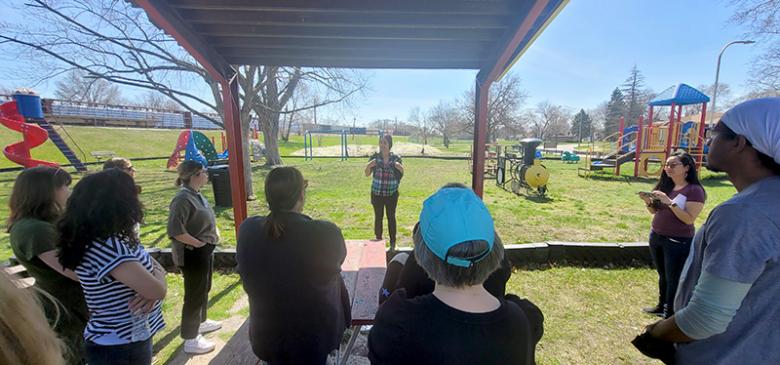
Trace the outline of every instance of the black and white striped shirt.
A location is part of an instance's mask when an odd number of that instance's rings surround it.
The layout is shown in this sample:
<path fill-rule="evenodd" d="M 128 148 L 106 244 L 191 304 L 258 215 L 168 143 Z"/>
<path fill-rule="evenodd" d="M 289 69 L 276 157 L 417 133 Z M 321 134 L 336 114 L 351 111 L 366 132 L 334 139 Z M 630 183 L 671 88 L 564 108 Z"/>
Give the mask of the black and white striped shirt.
<path fill-rule="evenodd" d="M 113 278 L 109 273 L 124 262 L 137 261 L 150 273 L 154 270 L 152 260 L 142 246 L 138 245 L 132 249 L 121 238 L 112 237 L 103 242 L 93 242 L 88 248 L 81 262 L 77 267 L 75 271 L 80 280 L 90 315 L 84 334 L 86 340 L 99 343 L 108 341 L 111 345 L 131 343 L 133 324 L 132 315 L 129 309 L 129 302 L 137 294 L 134 290 Z M 162 301 L 158 301 L 148 316 L 149 327 L 151 336 L 165 326 L 161 311 Z M 104 341 L 99 340 L 104 337 Z"/>

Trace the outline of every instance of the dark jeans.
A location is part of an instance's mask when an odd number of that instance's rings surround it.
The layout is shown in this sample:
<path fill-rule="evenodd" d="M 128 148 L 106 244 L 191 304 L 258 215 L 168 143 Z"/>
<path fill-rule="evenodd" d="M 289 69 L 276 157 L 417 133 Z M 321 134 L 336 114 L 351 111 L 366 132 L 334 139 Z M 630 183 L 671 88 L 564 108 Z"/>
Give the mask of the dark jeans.
<path fill-rule="evenodd" d="M 650 251 L 652 259 L 659 276 L 659 304 L 663 304 L 665 317 L 668 317 L 674 314 L 673 305 L 678 285 L 682 270 L 690 250 L 692 238 L 663 236 L 651 231 L 649 239 Z"/>
<path fill-rule="evenodd" d="M 85 341 L 86 357 L 88 365 L 147 365 L 152 363 L 152 337 L 144 341 L 140 341 L 122 345 L 114 345 L 108 346 L 96 344 L 90 341 Z"/>
<path fill-rule="evenodd" d="M 214 245 L 208 244 L 202 247 L 193 249 L 185 248 L 184 252 L 183 261 L 184 265 L 180 268 L 182 272 L 184 281 L 184 301 L 182 309 L 181 332 L 182 339 L 193 339 L 197 337 L 200 323 L 207 319 L 208 294 L 211 288 L 212 281 L 213 261 L 213 255 Z"/>
<path fill-rule="evenodd" d="M 386 211 L 388 223 L 388 229 L 390 240 L 390 247 L 393 252 L 395 248 L 396 238 L 396 210 L 399 194 L 397 190 L 392 196 L 380 196 L 372 194 L 370 199 L 374 209 L 375 218 L 374 225 L 375 238 L 382 239 L 383 227 L 383 213 Z"/>

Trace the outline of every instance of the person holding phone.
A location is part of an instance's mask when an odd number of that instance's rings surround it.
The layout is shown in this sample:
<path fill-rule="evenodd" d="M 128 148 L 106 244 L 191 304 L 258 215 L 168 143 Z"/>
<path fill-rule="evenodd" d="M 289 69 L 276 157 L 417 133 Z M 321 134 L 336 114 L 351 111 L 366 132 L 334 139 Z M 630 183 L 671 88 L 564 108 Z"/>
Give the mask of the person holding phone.
<path fill-rule="evenodd" d="M 648 212 L 653 215 L 652 227 L 649 238 L 651 257 L 659 276 L 659 298 L 656 307 L 642 309 L 646 312 L 667 318 L 673 314 L 673 303 L 679 279 L 695 233 L 694 222 L 703 209 L 707 194 L 699 181 L 695 161 L 692 156 L 684 152 L 678 152 L 671 155 L 667 160 L 658 182 L 652 192 L 640 192 L 639 196 L 645 202 Z"/>
<path fill-rule="evenodd" d="M 387 217 L 391 251 L 394 251 L 396 242 L 396 210 L 399 194 L 398 190 L 401 179 L 404 173 L 404 168 L 401 157 L 391 152 L 393 141 L 391 135 L 386 134 L 381 137 L 379 142 L 380 152 L 373 155 L 370 160 L 365 169 L 365 175 L 369 176 L 373 174 L 373 178 L 371 190 L 371 202 L 374 209 L 375 217 L 374 224 L 375 238 L 381 241 L 383 232 L 383 213 L 386 212 Z"/>

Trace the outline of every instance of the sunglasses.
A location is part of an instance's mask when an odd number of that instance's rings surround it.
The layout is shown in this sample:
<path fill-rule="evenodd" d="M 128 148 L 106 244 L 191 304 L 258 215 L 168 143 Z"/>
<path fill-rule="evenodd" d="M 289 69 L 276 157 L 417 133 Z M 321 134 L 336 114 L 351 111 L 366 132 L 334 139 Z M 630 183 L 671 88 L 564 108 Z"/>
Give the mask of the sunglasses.
<path fill-rule="evenodd" d="M 674 168 L 683 164 L 679 162 L 668 162 L 664 165 L 669 168 Z"/>

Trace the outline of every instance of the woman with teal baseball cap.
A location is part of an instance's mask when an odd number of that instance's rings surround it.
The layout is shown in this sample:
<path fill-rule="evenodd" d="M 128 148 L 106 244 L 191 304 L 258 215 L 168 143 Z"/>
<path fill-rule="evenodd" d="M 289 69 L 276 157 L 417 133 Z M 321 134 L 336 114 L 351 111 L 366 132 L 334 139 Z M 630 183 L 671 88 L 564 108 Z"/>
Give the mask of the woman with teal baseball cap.
<path fill-rule="evenodd" d="M 408 299 L 404 289 L 398 290 L 383 304 L 378 312 L 368 340 L 369 359 L 374 364 L 534 364 L 535 348 L 543 333 L 543 314 L 533 303 L 513 295 L 497 298 L 484 289 L 483 283 L 499 266 L 504 257 L 503 247 L 496 238 L 492 217 L 484 204 L 472 190 L 456 187 L 444 187 L 425 200 L 420 217 L 419 229 L 414 234 L 414 253 L 418 263 L 436 284 L 433 293 Z"/>

